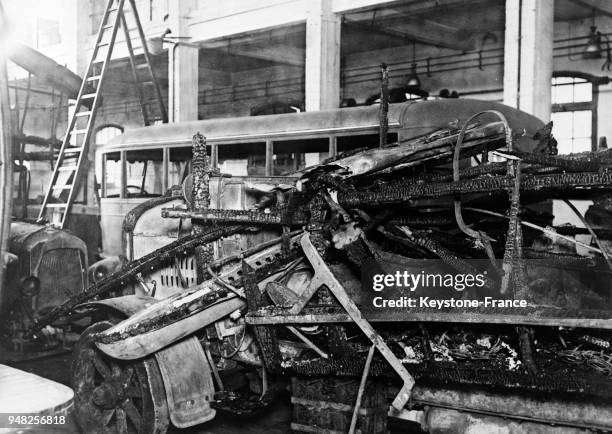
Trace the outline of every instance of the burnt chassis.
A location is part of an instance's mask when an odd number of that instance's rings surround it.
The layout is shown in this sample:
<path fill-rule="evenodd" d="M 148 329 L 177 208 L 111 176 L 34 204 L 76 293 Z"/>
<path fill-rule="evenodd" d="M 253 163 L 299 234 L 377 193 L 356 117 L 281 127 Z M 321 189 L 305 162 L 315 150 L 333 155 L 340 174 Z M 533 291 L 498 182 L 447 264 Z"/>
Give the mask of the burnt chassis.
<path fill-rule="evenodd" d="M 255 340 L 247 339 L 248 348 L 239 343 L 235 356 L 250 365 L 261 365 L 269 372 L 320 375 L 359 375 L 363 359 L 341 344 L 346 337 L 342 324 L 355 324 L 382 356 L 372 366 L 372 376 L 385 376 L 389 365 L 402 381 L 392 406 L 399 413 L 412 394 L 415 402 L 435 399 L 431 390 L 413 389 L 414 378 L 372 323 L 453 323 L 510 324 L 517 327 L 523 361 L 531 369 L 533 365 L 529 326 L 560 326 L 609 330 L 611 326 L 608 311 L 584 311 L 537 306 L 519 315 L 512 311 L 441 312 L 375 313 L 362 311 L 356 302 L 359 298 L 346 271 L 329 265 L 331 244 L 358 267 L 375 249 L 365 235 L 381 225 L 372 212 L 372 206 L 390 206 L 410 200 L 437 200 L 454 195 L 511 191 L 509 227 L 505 240 L 519 240 L 505 245 L 502 269 L 512 277 L 510 284 L 520 289 L 522 235 L 518 216 L 519 192 L 546 194 L 578 187 L 597 193 L 609 190 L 612 179 L 607 171 L 607 154 L 564 158 L 507 149 L 508 164 L 491 163 L 461 171 L 466 179 L 453 182 L 444 174 L 419 175 L 368 186 L 353 185 L 345 169 L 368 153 L 342 158 L 323 166 L 325 170 L 286 179 L 271 179 L 243 183 L 240 198 L 244 198 L 247 184 L 259 200 L 244 201 L 233 210 L 214 202 L 224 189 L 214 190 L 215 183 L 221 185 L 223 177 L 217 176 L 207 166 L 203 143 L 196 141 L 194 148 L 194 172 L 193 193 L 185 198 L 188 206 L 163 209 L 162 216 L 192 220 L 195 233 L 140 258 L 114 277 L 114 283 L 136 282 L 138 288 L 152 293 L 152 283 L 141 277 L 164 261 L 194 248 L 201 283 L 160 300 L 142 294 L 88 303 L 85 307 L 110 307 L 130 317 L 94 335 L 85 334 L 86 356 L 97 359 L 96 350 L 110 357 L 111 369 L 95 361 L 111 380 L 91 390 L 94 404 L 103 409 L 97 419 L 115 423 L 119 431 L 128 430 L 128 422 L 135 414 L 119 390 L 134 376 L 133 362 L 146 372 L 153 400 L 153 430 L 164 431 L 168 417 L 176 426 L 189 426 L 215 417 L 210 402 L 215 398 L 213 380 L 218 374 L 207 343 L 215 339 L 222 340 L 246 332 L 238 317 L 253 326 Z M 279 324 L 299 336 L 317 360 L 288 368 L 281 363 L 278 335 Z M 418 232 L 389 234 L 392 240 L 431 251 L 460 271 L 467 264 L 438 242 Z M 554 386 L 546 385 L 550 378 L 534 378 L 527 387 L 562 393 L 584 390 L 584 384 L 559 381 Z M 603 428 L 612 420 L 602 407 L 588 409 L 588 423 L 563 419 L 562 424 Z M 330 348 L 324 348 L 305 337 L 298 327 L 327 324 Z M 287 270 L 293 270 L 297 261 L 302 261 L 311 272 L 300 284 L 292 282 Z M 221 248 L 217 240 L 242 233 L 246 244 L 233 249 Z M 407 225 L 423 225 L 416 216 L 386 217 L 398 229 Z M 266 235 L 258 244 L 247 244 L 254 225 Z M 463 227 L 470 237 L 478 239 L 483 250 L 490 241 L 484 232 L 469 233 L 469 228 Z M 498 134 L 485 140 L 497 147 L 509 138 Z M 600 388 L 609 400 L 609 380 Z M 460 145 L 447 151 L 446 156 L 460 153 Z M 298 195 L 296 185 L 308 181 L 306 188 Z M 520 177 L 520 169 L 527 162 L 528 174 Z M 519 418 L 534 419 L 533 415 L 523 411 Z M 78 408 L 80 378 L 76 376 Z M 505 378 L 508 384 L 518 380 L 510 375 Z M 79 362 L 76 358 L 75 373 L 81 373 Z M 339 192 L 335 198 L 328 194 L 331 189 Z M 446 138 L 430 137 L 428 143 Z M 102 294 L 104 283 L 95 289 Z M 214 223 L 209 227 L 202 227 L 203 222 Z M 555 420 L 549 413 L 546 423 Z M 547 135 L 540 143 L 550 143 Z M 206 327 L 215 324 L 214 333 Z M 345 209 L 362 210 L 349 213 Z"/>

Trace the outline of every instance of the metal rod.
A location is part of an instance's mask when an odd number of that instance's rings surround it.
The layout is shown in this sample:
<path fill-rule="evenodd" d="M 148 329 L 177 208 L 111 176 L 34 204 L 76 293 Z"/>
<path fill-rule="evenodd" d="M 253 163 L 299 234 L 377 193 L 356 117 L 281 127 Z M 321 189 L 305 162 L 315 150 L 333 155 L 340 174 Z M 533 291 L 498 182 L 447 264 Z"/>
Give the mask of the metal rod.
<path fill-rule="evenodd" d="M 354 434 L 355 432 L 357 422 L 360 408 L 364 391 L 372 360 L 375 352 L 376 346 L 373 344 L 369 349 L 364 368 L 359 387 L 355 405 L 353 412 L 350 426 L 349 430 L 349 434 Z"/>
<path fill-rule="evenodd" d="M 535 229 L 547 234 L 558 237 L 590 250 L 594 251 L 603 255 L 603 253 L 600 249 L 593 247 L 567 236 L 560 234 L 553 230 L 542 227 L 532 223 L 521 220 L 520 219 L 520 223 L 525 226 Z M 471 211 L 494 216 L 502 218 L 509 219 L 509 217 L 500 213 L 495 212 L 478 208 L 466 207 L 463 209 Z"/>
<path fill-rule="evenodd" d="M 300 332 L 296 327 L 290 325 L 286 325 L 287 329 L 290 331 L 301 340 L 310 348 L 318 354 L 325 359 L 329 358 L 328 354 L 324 352 L 315 344 L 309 339 Z"/>
<path fill-rule="evenodd" d="M 591 226 L 580 212 L 574 205 L 573 203 L 565 198 L 563 198 L 564 203 L 573 211 L 590 233 L 599 248 L 607 263 L 612 271 L 612 260 L 609 254 L 601 243 L 599 238 L 594 231 Z"/>
<path fill-rule="evenodd" d="M 205 351 L 205 355 L 210 365 L 214 377 L 216 381 L 220 391 L 224 391 L 224 385 L 220 376 L 216 363 L 215 363 L 210 350 L 210 341 L 205 341 L 203 346 Z"/>
<path fill-rule="evenodd" d="M 380 130 L 379 131 L 379 146 L 384 148 L 387 144 L 388 124 L 389 96 L 389 75 L 387 65 L 384 63 L 381 64 L 381 91 L 379 113 Z"/>

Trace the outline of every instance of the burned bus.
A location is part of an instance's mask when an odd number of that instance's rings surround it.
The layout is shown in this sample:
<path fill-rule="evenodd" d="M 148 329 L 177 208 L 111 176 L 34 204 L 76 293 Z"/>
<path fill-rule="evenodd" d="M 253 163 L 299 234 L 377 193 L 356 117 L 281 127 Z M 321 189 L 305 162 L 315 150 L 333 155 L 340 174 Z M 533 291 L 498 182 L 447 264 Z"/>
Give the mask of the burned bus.
<path fill-rule="evenodd" d="M 609 151 L 559 157 L 549 127 L 533 117 L 495 102 L 448 100 L 390 105 L 388 145 L 379 146 L 378 110 L 372 107 L 157 126 L 125 133 L 99 152 L 103 172 L 102 213 L 128 261 L 108 269 L 84 292 L 45 316 L 38 328 L 74 311 L 101 319 L 86 330 L 75 350 L 72 369 L 77 421 L 86 432 L 165 432 L 170 424 L 183 428 L 211 420 L 219 410 L 238 415 L 252 414 L 268 406 L 282 389 L 291 388 L 293 432 L 386 432 L 388 415 L 419 421 L 424 429 L 455 431 L 475 424 L 492 431 L 513 422 L 523 432 L 554 432 L 560 425 L 572 429 L 609 429 L 612 425 L 610 364 L 610 270 L 606 248 L 611 231 L 603 225 L 612 178 L 607 169 L 612 163 Z M 569 201 L 578 197 L 594 200 L 583 227 L 554 227 L 546 204 L 552 197 Z M 406 275 L 435 277 L 432 285 L 395 284 L 394 277 Z M 592 244 L 576 240 L 572 235 L 594 232 Z M 122 235 L 118 237 L 117 222 L 124 216 Z M 486 306 L 487 298 L 500 303 Z"/>

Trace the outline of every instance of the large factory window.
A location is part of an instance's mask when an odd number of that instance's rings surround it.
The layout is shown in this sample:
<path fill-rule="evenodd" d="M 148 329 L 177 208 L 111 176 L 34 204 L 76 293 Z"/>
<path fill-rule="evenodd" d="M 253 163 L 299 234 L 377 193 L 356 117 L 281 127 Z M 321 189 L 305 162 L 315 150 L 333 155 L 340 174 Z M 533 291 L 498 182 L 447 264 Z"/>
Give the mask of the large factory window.
<path fill-rule="evenodd" d="M 591 151 L 592 135 L 591 125 L 592 117 L 591 103 L 592 97 L 592 84 L 583 78 L 571 77 L 553 77 L 552 96 L 553 110 L 552 117 L 555 137 L 558 142 L 558 149 L 560 154 L 566 154 L 587 151 Z"/>
<path fill-rule="evenodd" d="M 317 164 L 328 156 L 329 148 L 329 140 L 326 136 L 325 138 L 307 139 L 280 141 L 274 141 L 273 166 L 273 175 L 286 175 L 300 169 Z"/>
<path fill-rule="evenodd" d="M 56 45 L 61 43 L 61 36 L 59 30 L 59 22 L 56 20 L 46 19 L 42 18 L 38 18 L 37 23 L 37 46 L 40 48 Z"/>
<path fill-rule="evenodd" d="M 558 154 L 565 154 L 585 152 L 597 149 L 597 115 L 598 85 L 607 83 L 607 77 L 598 77 L 578 72 L 566 71 L 562 72 L 555 72 L 552 81 L 552 109 L 553 133 L 558 143 Z M 582 220 L 561 200 L 552 200 L 554 220 L 553 225 L 558 226 L 569 224 L 579 227 L 584 227 Z M 592 204 L 591 200 L 572 200 L 572 203 L 583 215 Z M 591 240 L 589 235 L 576 235 L 577 239 L 588 244 Z"/>
<path fill-rule="evenodd" d="M 96 146 L 99 146 L 105 144 L 110 140 L 118 135 L 123 134 L 123 127 L 119 125 L 113 124 L 105 124 L 107 125 L 102 125 L 96 128 L 95 133 L 95 142 Z"/>
<path fill-rule="evenodd" d="M 265 176 L 265 157 L 266 145 L 262 142 L 257 143 L 244 143 L 223 145 L 219 145 L 218 150 L 218 166 L 221 172 L 235 176 Z"/>
<path fill-rule="evenodd" d="M 162 196 L 163 190 L 163 151 L 160 149 L 146 150 L 130 151 L 126 152 L 126 176 L 125 196 L 129 198 Z"/>
<path fill-rule="evenodd" d="M 552 85 L 552 109 L 553 133 L 558 142 L 559 154 L 565 154 L 597 150 L 597 116 L 599 85 L 608 83 L 608 77 L 600 77 L 580 72 L 564 71 L 558 71 L 553 74 Z"/>
<path fill-rule="evenodd" d="M 102 20 L 103 19 L 106 3 L 106 2 L 94 0 L 89 0 L 89 10 L 91 11 L 90 16 L 90 34 L 97 34 Z"/>

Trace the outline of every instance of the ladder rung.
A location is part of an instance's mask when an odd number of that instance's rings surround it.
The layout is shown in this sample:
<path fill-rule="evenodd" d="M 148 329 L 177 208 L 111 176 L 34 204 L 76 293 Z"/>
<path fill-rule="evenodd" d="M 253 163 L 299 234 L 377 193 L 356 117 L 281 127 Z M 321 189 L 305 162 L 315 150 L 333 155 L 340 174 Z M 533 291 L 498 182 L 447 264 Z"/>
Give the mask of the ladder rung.
<path fill-rule="evenodd" d="M 81 152 L 83 148 L 81 147 L 74 147 L 70 148 L 66 148 L 64 151 L 64 153 L 76 153 Z"/>
<path fill-rule="evenodd" d="M 135 68 L 140 69 L 148 68 L 148 64 L 146 63 L 141 64 L 135 65 Z"/>
<path fill-rule="evenodd" d="M 87 80 L 88 82 L 100 80 L 101 76 L 102 75 L 93 75 L 95 76 L 88 77 Z"/>
<path fill-rule="evenodd" d="M 110 42 L 102 42 L 98 44 L 97 47 L 99 48 L 101 47 L 110 45 Z"/>
<path fill-rule="evenodd" d="M 71 135 L 84 134 L 89 130 L 86 129 L 76 129 L 70 132 Z"/>
<path fill-rule="evenodd" d="M 91 99 L 96 97 L 96 93 L 89 93 L 91 94 L 86 94 L 81 97 L 81 99 Z"/>
<path fill-rule="evenodd" d="M 139 81 L 139 83 L 145 85 L 143 84 L 152 85 L 155 83 L 151 80 L 145 80 L 143 81 Z"/>
<path fill-rule="evenodd" d="M 73 172 L 71 171 L 76 171 L 78 166 L 74 165 L 69 165 L 71 166 L 63 166 L 58 168 L 58 171 L 68 171 Z"/>
<path fill-rule="evenodd" d="M 61 186 L 53 186 L 52 188 L 55 190 L 68 190 L 72 188 L 72 185 L 63 185 Z"/>
<path fill-rule="evenodd" d="M 90 111 L 85 111 L 81 112 L 75 113 L 75 116 L 78 117 L 88 116 L 91 115 L 92 112 Z"/>
<path fill-rule="evenodd" d="M 113 12 L 118 10 L 119 8 L 117 7 L 112 8 L 108 9 L 108 12 Z"/>
<path fill-rule="evenodd" d="M 50 203 L 46 205 L 46 207 L 51 208 L 66 208 L 67 206 L 67 204 L 65 203 Z"/>
<path fill-rule="evenodd" d="M 101 28 L 104 30 L 110 29 L 114 27 L 114 24 L 107 24 L 109 25 L 105 25 Z"/>

